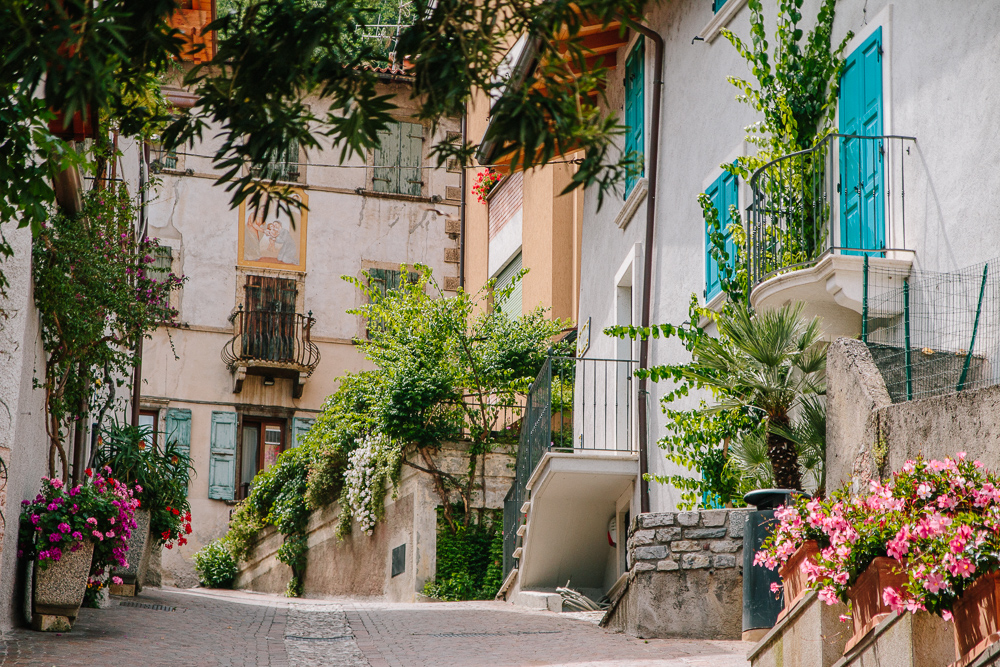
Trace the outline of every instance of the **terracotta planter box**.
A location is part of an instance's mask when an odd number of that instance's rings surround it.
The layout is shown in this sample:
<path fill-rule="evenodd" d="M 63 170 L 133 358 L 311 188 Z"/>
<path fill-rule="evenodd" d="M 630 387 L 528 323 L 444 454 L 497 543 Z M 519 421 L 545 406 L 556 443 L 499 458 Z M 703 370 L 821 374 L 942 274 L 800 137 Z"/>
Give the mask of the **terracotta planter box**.
<path fill-rule="evenodd" d="M 956 655 L 960 657 L 951 667 L 963 667 L 974 661 L 987 647 L 1000 640 L 1000 573 L 992 572 L 977 579 L 963 594 L 953 609 Z"/>
<path fill-rule="evenodd" d="M 129 564 L 127 568 L 115 567 L 112 573 L 121 577 L 125 585 L 134 586 L 135 592 L 139 592 L 148 566 L 151 548 L 150 529 L 150 511 L 146 509 L 140 509 L 135 512 L 136 527 L 132 530 L 128 543 L 128 548 L 126 555 Z"/>
<path fill-rule="evenodd" d="M 845 648 L 845 654 L 850 651 L 882 621 L 892 613 L 891 608 L 883 602 L 883 593 L 887 587 L 898 589 L 907 582 L 907 577 L 901 566 L 896 560 L 886 557 L 877 557 L 859 577 L 853 586 L 846 592 L 851 602 L 852 616 L 854 634 L 848 641 Z"/>
<path fill-rule="evenodd" d="M 72 622 L 76 617 L 83 601 L 92 560 L 94 545 L 88 540 L 76 551 L 65 550 L 59 561 L 48 565 L 44 570 L 36 563 L 34 578 L 33 599 L 34 615 L 39 616 L 59 616 L 68 618 Z"/>
<path fill-rule="evenodd" d="M 819 552 L 818 543 L 814 540 L 808 540 L 802 544 L 781 568 L 779 572 L 783 582 L 784 598 L 784 607 L 778 616 L 779 622 L 808 592 L 809 581 L 803 566 L 807 562 L 814 561 Z"/>

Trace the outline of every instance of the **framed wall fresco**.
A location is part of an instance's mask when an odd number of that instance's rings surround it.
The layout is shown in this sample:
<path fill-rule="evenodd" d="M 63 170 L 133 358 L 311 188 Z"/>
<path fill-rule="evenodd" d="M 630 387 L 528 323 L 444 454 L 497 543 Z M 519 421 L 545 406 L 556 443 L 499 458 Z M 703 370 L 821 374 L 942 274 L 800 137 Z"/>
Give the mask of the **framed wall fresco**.
<path fill-rule="evenodd" d="M 306 265 L 307 210 L 295 210 L 291 216 L 272 207 L 266 218 L 258 213 L 258 209 L 249 208 L 245 202 L 239 206 L 238 266 L 255 267 L 304 272 Z M 293 197 L 308 205 L 308 196 L 302 189 L 293 189 Z"/>

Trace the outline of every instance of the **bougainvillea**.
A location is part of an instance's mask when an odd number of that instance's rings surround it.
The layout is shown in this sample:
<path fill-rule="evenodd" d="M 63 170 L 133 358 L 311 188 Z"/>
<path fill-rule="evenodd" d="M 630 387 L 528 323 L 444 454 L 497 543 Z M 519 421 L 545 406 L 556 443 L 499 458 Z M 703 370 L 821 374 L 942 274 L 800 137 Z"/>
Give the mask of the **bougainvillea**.
<path fill-rule="evenodd" d="M 486 204 L 488 195 L 499 182 L 502 176 L 490 166 L 478 173 L 472 186 L 472 193 L 476 196 L 479 203 Z"/>
<path fill-rule="evenodd" d="M 784 563 L 804 541 L 815 538 L 821 550 L 814 561 L 803 564 L 811 586 L 828 605 L 847 598 L 847 589 L 878 555 L 892 558 L 908 579 L 899 589 L 886 587 L 883 601 L 897 612 L 928 610 L 948 619 L 963 591 L 978 577 L 1000 568 L 1000 478 L 977 461 L 969 461 L 965 453 L 958 453 L 954 459 L 930 460 L 919 457 L 908 461 L 884 483 L 872 479 L 867 493 L 850 497 L 842 490 L 829 500 L 805 499 L 777 511 L 778 526 L 755 557 L 755 563 L 773 569 Z"/>
<path fill-rule="evenodd" d="M 86 539 L 94 543 L 93 572 L 110 565 L 127 567 L 128 539 L 136 525 L 134 514 L 140 503 L 133 495 L 142 490 L 138 487 L 130 488 L 120 481 L 107 476 L 111 469 L 95 472 L 87 468 L 87 478 L 80 484 L 70 487 L 57 478 L 42 478 L 42 489 L 33 501 L 23 500 L 19 536 L 18 557 L 36 558 L 43 569 L 60 560 L 66 551 L 77 551 Z"/>

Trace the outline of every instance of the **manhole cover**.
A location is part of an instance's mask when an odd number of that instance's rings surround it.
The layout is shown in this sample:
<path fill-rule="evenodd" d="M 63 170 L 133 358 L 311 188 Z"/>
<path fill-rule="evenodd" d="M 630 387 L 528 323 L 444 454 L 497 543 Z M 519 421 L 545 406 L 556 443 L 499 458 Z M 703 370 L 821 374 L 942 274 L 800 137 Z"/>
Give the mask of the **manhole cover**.
<path fill-rule="evenodd" d="M 158 604 L 146 603 L 124 600 L 118 603 L 119 606 L 138 608 L 163 611 L 175 611 L 175 607 Z"/>

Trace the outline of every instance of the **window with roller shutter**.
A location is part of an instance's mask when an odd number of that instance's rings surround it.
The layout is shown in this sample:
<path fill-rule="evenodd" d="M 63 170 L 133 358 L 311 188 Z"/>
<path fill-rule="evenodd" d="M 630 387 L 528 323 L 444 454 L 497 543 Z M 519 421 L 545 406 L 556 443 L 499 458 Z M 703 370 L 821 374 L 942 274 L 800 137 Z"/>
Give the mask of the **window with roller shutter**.
<path fill-rule="evenodd" d="M 518 280 L 509 294 L 506 298 L 498 298 L 493 307 L 503 312 L 513 319 L 522 316 L 522 287 L 523 281 Z M 522 255 L 520 251 L 497 275 L 493 293 L 498 293 L 510 286 L 522 269 Z"/>
<path fill-rule="evenodd" d="M 374 153 L 373 160 L 374 165 L 372 187 L 375 192 L 421 196 L 422 190 L 423 125 L 413 123 L 399 122 L 390 124 L 387 128 L 379 132 L 380 144 Z"/>

